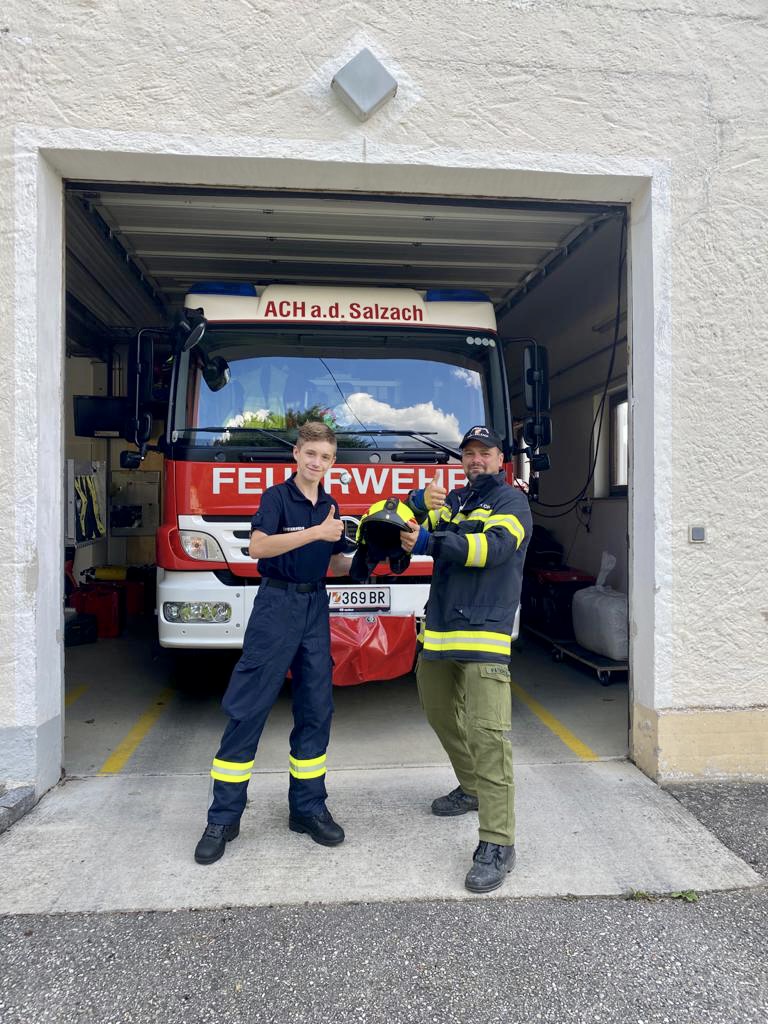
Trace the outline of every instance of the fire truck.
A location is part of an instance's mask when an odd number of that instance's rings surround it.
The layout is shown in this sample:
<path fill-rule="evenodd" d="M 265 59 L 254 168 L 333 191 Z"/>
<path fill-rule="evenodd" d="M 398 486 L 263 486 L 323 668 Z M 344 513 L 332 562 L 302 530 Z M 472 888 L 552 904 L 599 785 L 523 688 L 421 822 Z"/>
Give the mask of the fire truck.
<path fill-rule="evenodd" d="M 307 420 L 322 420 L 336 432 L 339 454 L 323 485 L 338 500 L 348 538 L 354 539 L 360 517 L 377 499 L 405 496 L 437 475 L 448 490 L 465 483 L 457 443 L 470 426 L 486 422 L 502 437 L 509 481 L 514 481 L 516 445 L 504 360 L 492 303 L 482 293 L 453 290 L 226 284 L 216 282 L 197 285 L 187 296 L 170 357 L 165 361 L 164 430 L 157 446 L 164 455 L 162 521 L 157 536 L 157 614 L 160 645 L 170 648 L 240 648 L 259 582 L 258 563 L 248 555 L 250 520 L 264 490 L 293 473 L 293 447 L 298 427 Z M 396 677 L 412 668 L 418 623 L 427 601 L 432 561 L 415 556 L 405 574 L 395 577 L 383 563 L 365 585 L 338 577 L 328 581 L 336 685 Z M 548 442 L 544 352 L 532 343 L 525 346 L 525 403 L 530 413 L 522 431 L 535 469 L 546 468 L 538 448 Z M 145 403 L 148 377 L 159 370 L 137 345 L 130 436 L 139 450 L 121 453 L 122 466 L 137 469 L 147 449 L 153 426 Z"/>

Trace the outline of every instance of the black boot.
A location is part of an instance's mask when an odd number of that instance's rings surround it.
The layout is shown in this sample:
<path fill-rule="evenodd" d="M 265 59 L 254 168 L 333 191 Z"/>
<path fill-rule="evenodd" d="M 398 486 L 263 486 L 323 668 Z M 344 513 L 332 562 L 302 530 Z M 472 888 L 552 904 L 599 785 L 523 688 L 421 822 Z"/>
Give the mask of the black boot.
<path fill-rule="evenodd" d="M 437 798 L 431 804 L 432 814 L 439 816 L 456 816 L 478 810 L 478 798 L 465 792 L 459 785 L 447 795 Z"/>
<path fill-rule="evenodd" d="M 501 845 L 481 840 L 473 857 L 473 865 L 465 878 L 465 887 L 472 892 L 483 893 L 497 889 L 505 880 L 507 874 L 512 871 L 515 863 L 515 845 Z"/>
<path fill-rule="evenodd" d="M 329 811 L 326 809 L 318 815 L 310 816 L 303 816 L 291 813 L 289 817 L 289 827 L 291 831 L 309 834 L 314 841 L 325 846 L 333 846 L 338 845 L 344 841 L 345 835 L 343 828 L 335 822 Z"/>
<path fill-rule="evenodd" d="M 231 825 L 225 825 L 213 823 L 209 823 L 195 849 L 194 859 L 197 863 L 206 865 L 213 863 L 222 857 L 225 851 L 226 843 L 236 838 L 239 833 L 239 821 Z"/>

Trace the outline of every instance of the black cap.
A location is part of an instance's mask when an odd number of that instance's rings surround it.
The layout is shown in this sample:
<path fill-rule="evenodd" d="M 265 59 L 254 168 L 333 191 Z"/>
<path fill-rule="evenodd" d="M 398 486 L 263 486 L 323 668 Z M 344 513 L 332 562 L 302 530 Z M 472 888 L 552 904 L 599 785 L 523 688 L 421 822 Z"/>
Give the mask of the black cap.
<path fill-rule="evenodd" d="M 495 447 L 502 451 L 502 440 L 492 429 L 484 425 L 477 425 L 470 428 L 463 437 L 459 446 L 461 450 L 472 441 L 477 441 L 487 447 Z"/>

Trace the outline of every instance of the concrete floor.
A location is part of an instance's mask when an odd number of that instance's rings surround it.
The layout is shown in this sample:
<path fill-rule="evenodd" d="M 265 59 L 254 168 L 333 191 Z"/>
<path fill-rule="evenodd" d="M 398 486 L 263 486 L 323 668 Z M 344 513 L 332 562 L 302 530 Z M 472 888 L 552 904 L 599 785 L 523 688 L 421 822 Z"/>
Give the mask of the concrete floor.
<path fill-rule="evenodd" d="M 139 775 L 207 773 L 226 719 L 218 706 L 236 655 L 196 655 L 175 666 L 171 652 L 155 649 L 147 632 L 67 650 L 66 664 L 67 692 L 65 767 L 68 778 L 116 773 Z M 513 741 L 516 764 L 550 764 L 627 757 L 627 682 L 601 687 L 592 672 L 552 660 L 545 647 L 528 640 L 522 649 L 513 651 Z M 413 676 L 333 690 L 336 709 L 328 761 L 332 769 L 446 765 L 445 755 L 420 710 Z M 256 773 L 286 771 L 291 712 L 288 693 L 280 697 L 269 719 L 256 760 Z M 554 727 L 546 713 L 557 719 Z"/>
<path fill-rule="evenodd" d="M 336 713 L 330 754 L 329 805 L 348 831 L 344 845 L 331 851 L 287 830 L 286 789 L 290 702 L 286 696 L 276 704 L 259 751 L 241 835 L 218 864 L 203 869 L 192 861 L 192 851 L 204 825 L 209 785 L 208 770 L 224 721 L 218 702 L 229 672 L 219 659 L 194 656 L 174 678 L 169 658 L 148 640 L 125 637 L 67 651 L 67 779 L 0 839 L 0 910 L 16 913 L 129 910 L 431 899 L 468 899 L 462 883 L 477 839 L 477 816 L 438 820 L 429 811 L 430 799 L 454 786 L 452 773 L 419 708 L 412 677 L 335 691 Z M 552 661 L 545 649 L 532 642 L 512 656 L 518 831 L 518 866 L 498 896 L 589 895 L 715 889 L 759 885 L 759 875 L 721 844 L 675 800 L 652 783 L 626 760 L 627 684 L 603 688 L 590 673 Z"/>

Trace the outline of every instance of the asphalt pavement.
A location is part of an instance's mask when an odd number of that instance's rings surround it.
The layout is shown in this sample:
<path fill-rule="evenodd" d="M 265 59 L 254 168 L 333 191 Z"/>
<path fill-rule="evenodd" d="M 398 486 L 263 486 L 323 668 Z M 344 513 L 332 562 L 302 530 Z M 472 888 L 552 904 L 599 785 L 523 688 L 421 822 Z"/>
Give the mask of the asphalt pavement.
<path fill-rule="evenodd" d="M 700 895 L 691 890 L 658 898 L 641 891 L 610 898 L 505 898 L 456 901 L 433 900 L 163 912 L 16 915 L 0 918 L 0 1019 L 6 1024 L 89 1022 L 93 1024 L 219 1024 L 314 1024 L 358 1022 L 454 1024 L 512 1021 L 551 1024 L 764 1024 L 768 1016 L 768 885 Z M 675 787 L 671 792 L 725 844 L 768 880 L 768 784 L 708 783 Z"/>

